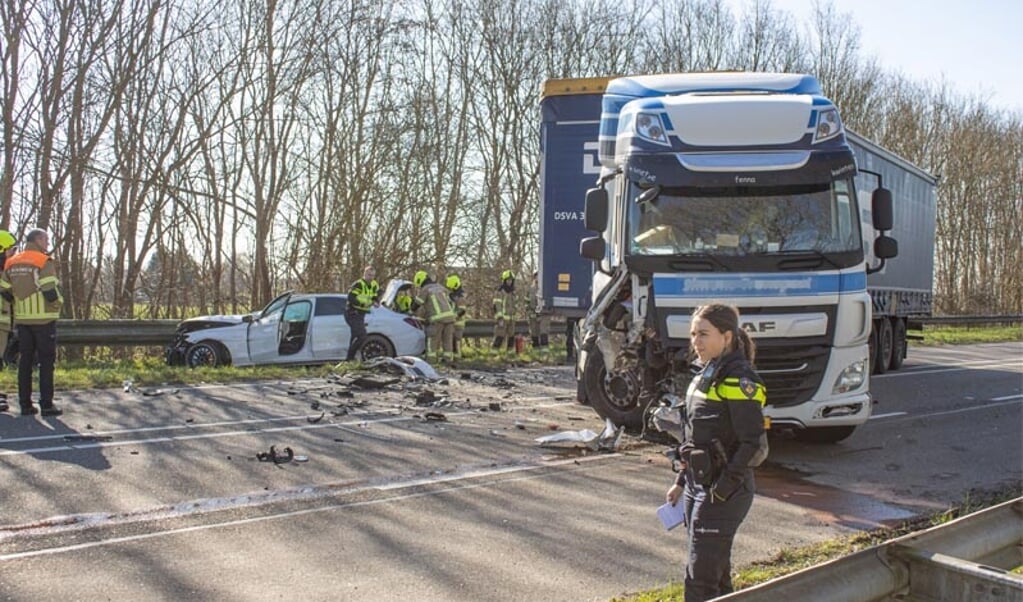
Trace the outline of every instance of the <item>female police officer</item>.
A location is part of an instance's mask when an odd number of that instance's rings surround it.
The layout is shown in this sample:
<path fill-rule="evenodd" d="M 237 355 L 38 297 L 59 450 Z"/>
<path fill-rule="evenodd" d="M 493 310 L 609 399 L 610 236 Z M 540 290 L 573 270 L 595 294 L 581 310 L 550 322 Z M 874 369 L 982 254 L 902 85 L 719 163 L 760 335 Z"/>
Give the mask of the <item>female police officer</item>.
<path fill-rule="evenodd" d="M 758 466 L 768 454 L 762 407 L 767 397 L 764 385 L 752 367 L 756 348 L 745 331 L 740 328 L 737 308 L 728 305 L 713 304 L 700 307 L 693 313 L 690 336 L 692 348 L 702 369 L 689 386 L 683 414 L 684 437 L 680 452 L 683 468 L 665 497 L 673 505 L 682 497 L 689 537 L 688 561 L 685 579 L 685 602 L 703 601 L 731 592 L 730 555 L 735 533 L 750 509 L 754 493 L 753 467 Z"/>

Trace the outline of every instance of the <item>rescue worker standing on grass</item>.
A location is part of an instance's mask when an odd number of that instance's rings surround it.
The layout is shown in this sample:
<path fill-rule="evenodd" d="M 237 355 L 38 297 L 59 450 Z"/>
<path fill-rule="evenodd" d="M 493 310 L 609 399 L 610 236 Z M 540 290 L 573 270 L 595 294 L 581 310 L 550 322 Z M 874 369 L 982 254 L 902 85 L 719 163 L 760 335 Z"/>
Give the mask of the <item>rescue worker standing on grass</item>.
<path fill-rule="evenodd" d="M 506 345 L 508 355 L 513 355 L 515 350 L 515 282 L 514 273 L 510 270 L 506 270 L 501 273 L 501 283 L 494 292 L 493 307 L 494 318 L 496 322 L 495 326 L 493 346 L 495 353 L 500 354 L 503 345 Z"/>
<path fill-rule="evenodd" d="M 0 279 L 0 295 L 12 304 L 20 351 L 18 377 L 19 403 L 22 417 L 41 412 L 45 416 L 57 416 L 63 413 L 54 403 L 54 367 L 56 356 L 56 324 L 63 302 L 55 263 L 47 253 L 49 245 L 49 234 L 43 229 L 32 229 L 26 236 L 25 249 L 9 258 Z M 39 411 L 31 404 L 33 369 L 37 362 L 39 366 Z"/>
<path fill-rule="evenodd" d="M 464 296 L 464 290 L 459 276 L 452 274 L 445 279 L 445 287 L 448 291 L 452 307 L 455 313 L 455 317 L 452 348 L 453 356 L 457 358 L 463 356 L 462 342 L 467 318 L 467 313 L 465 308 L 460 305 L 460 301 Z"/>
<path fill-rule="evenodd" d="M 374 305 L 378 303 L 379 293 L 379 286 L 375 278 L 376 272 L 373 266 L 365 266 L 362 279 L 355 281 L 349 291 L 345 315 L 345 319 L 350 329 L 351 337 L 345 361 L 353 361 L 367 338 L 366 323 L 366 317 Z"/>
<path fill-rule="evenodd" d="M 14 329 L 12 305 L 7 299 L 0 297 L 0 366 L 6 366 L 7 356 L 6 352 L 11 340 L 11 333 Z M 9 232 L 5 230 L 0 230 L 0 271 L 4 268 L 6 262 L 16 251 L 16 238 Z M 5 399 L 0 399 L 0 412 L 7 411 L 9 406 Z"/>
<path fill-rule="evenodd" d="M 446 288 L 440 284 L 433 281 L 425 271 L 420 271 L 415 274 L 413 283 L 419 288 L 416 301 L 418 301 L 420 314 L 427 324 L 427 331 L 428 347 L 427 358 L 431 353 L 441 361 L 447 361 L 453 358 L 452 350 L 454 326 L 456 315 L 450 300 L 449 294 Z"/>
<path fill-rule="evenodd" d="M 532 348 L 539 351 L 543 358 L 547 357 L 549 349 L 550 323 L 550 316 L 544 309 L 538 283 L 538 273 L 534 271 L 528 293 L 528 304 L 529 326 Z"/>
<path fill-rule="evenodd" d="M 754 494 L 753 468 L 760 465 L 767 456 L 768 448 L 762 409 L 766 401 L 766 392 L 762 381 L 751 365 L 755 357 L 755 345 L 739 324 L 739 314 L 735 307 L 721 303 L 698 307 L 692 316 L 690 341 L 702 370 L 690 383 L 682 413 L 683 437 L 679 452 L 683 467 L 665 496 L 669 504 L 683 503 L 689 541 L 684 593 L 686 602 L 700 602 L 733 592 L 730 571 L 730 555 L 736 531 L 750 509 Z"/>

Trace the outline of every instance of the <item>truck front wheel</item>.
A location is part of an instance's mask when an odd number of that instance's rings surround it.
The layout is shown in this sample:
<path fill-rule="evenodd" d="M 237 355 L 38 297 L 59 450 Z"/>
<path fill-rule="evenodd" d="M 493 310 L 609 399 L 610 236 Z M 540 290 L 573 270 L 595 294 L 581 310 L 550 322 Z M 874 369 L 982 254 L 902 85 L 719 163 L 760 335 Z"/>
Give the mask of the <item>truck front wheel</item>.
<path fill-rule="evenodd" d="M 606 369 L 601 355 L 597 352 L 588 354 L 583 373 L 583 386 L 590 406 L 603 418 L 609 419 L 617 426 L 625 426 L 629 432 L 639 432 L 642 428 L 644 412 L 638 401 L 641 388 L 641 376 L 639 370 L 635 369 L 609 373 Z"/>
<path fill-rule="evenodd" d="M 907 332 L 906 321 L 901 318 L 893 318 L 892 322 L 893 326 L 893 347 L 892 356 L 889 365 L 889 369 L 895 371 L 901 368 L 907 352 Z"/>

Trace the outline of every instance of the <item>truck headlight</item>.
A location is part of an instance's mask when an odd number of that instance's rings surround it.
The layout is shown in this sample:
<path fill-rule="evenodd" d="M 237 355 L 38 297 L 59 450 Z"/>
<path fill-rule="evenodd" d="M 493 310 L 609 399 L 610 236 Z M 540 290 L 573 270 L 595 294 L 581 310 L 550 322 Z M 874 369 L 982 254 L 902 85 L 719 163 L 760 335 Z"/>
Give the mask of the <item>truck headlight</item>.
<path fill-rule="evenodd" d="M 837 109 L 831 108 L 819 112 L 813 142 L 814 144 L 834 138 L 844 131 Z"/>
<path fill-rule="evenodd" d="M 669 145 L 660 115 L 652 113 L 638 113 L 636 116 L 635 129 L 638 136 L 644 139 L 663 145 Z"/>
<path fill-rule="evenodd" d="M 842 394 L 856 389 L 862 386 L 865 380 L 867 372 L 866 367 L 867 362 L 864 358 L 851 364 L 844 369 L 842 371 L 836 379 L 833 389 L 833 394 Z"/>

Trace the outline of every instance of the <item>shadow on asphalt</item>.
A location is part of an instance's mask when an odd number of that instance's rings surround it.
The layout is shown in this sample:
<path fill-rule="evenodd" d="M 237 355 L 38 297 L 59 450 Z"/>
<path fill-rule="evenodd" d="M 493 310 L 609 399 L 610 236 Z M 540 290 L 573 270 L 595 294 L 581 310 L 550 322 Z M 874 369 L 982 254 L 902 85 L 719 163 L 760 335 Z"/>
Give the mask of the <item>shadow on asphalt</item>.
<path fill-rule="evenodd" d="M 60 417 L 22 416 L 15 410 L 0 413 L 0 456 L 5 456 L 9 459 L 13 456 L 22 455 L 29 456 L 38 460 L 77 465 L 90 470 L 100 471 L 110 469 L 111 465 L 103 453 L 103 448 L 98 444 L 103 438 L 75 430 L 63 422 Z"/>

